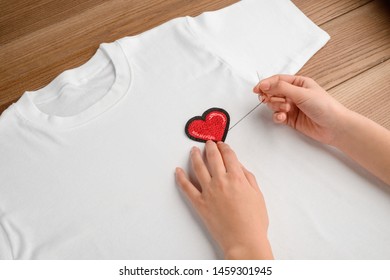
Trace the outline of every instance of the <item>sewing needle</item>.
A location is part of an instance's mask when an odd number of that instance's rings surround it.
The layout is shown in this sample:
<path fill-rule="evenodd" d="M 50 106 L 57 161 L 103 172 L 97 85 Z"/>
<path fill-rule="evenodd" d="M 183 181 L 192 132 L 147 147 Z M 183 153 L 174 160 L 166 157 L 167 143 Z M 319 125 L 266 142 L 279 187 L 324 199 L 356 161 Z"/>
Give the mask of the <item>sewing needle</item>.
<path fill-rule="evenodd" d="M 263 103 L 265 99 L 261 99 L 263 100 L 258 104 L 251 110 L 239 120 L 232 126 L 227 130 L 230 131 L 232 129 L 244 119 L 257 108 Z M 261 79 L 258 72 L 256 70 L 257 75 L 259 79 L 259 83 L 261 80 Z"/>

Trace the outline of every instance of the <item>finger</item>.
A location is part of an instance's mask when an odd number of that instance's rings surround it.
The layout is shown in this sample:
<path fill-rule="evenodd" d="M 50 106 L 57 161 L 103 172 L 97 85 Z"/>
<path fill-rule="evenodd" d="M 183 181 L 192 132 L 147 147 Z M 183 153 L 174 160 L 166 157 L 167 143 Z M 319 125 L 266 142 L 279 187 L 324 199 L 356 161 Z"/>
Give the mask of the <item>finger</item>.
<path fill-rule="evenodd" d="M 196 201 L 199 200 L 201 196 L 201 192 L 192 184 L 188 178 L 187 174 L 185 173 L 183 169 L 179 168 L 176 168 L 176 172 L 175 173 L 177 182 L 180 187 L 185 194 L 188 199 L 190 200 L 191 204 L 195 206 L 197 204 Z"/>
<path fill-rule="evenodd" d="M 263 94 L 259 94 L 258 97 L 259 101 L 262 102 L 263 102 L 267 99 L 265 95 Z"/>
<path fill-rule="evenodd" d="M 258 96 L 259 101 L 262 102 L 266 103 L 270 102 L 274 102 L 287 103 L 286 98 L 281 97 L 269 96 L 269 97 L 264 93 L 260 93 Z"/>
<path fill-rule="evenodd" d="M 273 119 L 275 123 L 282 124 L 286 124 L 287 122 L 287 114 L 284 112 L 275 112 L 273 115 Z"/>
<path fill-rule="evenodd" d="M 218 142 L 218 148 L 221 153 L 226 170 L 229 173 L 236 172 L 240 172 L 241 170 L 241 165 L 235 153 L 230 147 L 229 145 L 223 142 Z"/>
<path fill-rule="evenodd" d="M 211 176 L 208 170 L 206 165 L 203 160 L 200 150 L 196 147 L 193 147 L 191 150 L 190 156 L 192 167 L 194 171 L 194 173 L 201 186 L 202 187 L 206 185 L 211 180 Z"/>
<path fill-rule="evenodd" d="M 269 77 L 262 80 L 258 82 L 258 84 L 254 87 L 253 91 L 256 93 L 267 92 L 271 86 L 270 83 L 280 79 L 281 80 L 285 81 L 285 82 L 293 84 L 294 80 L 295 80 L 295 76 L 291 75 L 276 75 Z"/>
<path fill-rule="evenodd" d="M 255 92 L 261 92 L 264 87 L 260 87 L 260 85 L 264 82 L 271 82 L 275 80 L 278 80 L 283 81 L 296 86 L 299 87 L 307 88 L 320 87 L 317 82 L 312 79 L 308 77 L 302 76 L 289 75 L 285 75 L 281 74 L 283 75 L 276 75 L 266 78 L 262 80 L 255 86 L 254 91 Z"/>
<path fill-rule="evenodd" d="M 283 103 L 277 102 L 271 102 L 267 103 L 267 105 L 271 110 L 276 111 L 285 112 L 289 112 L 291 109 L 291 105 L 287 102 Z"/>
<path fill-rule="evenodd" d="M 270 99 L 266 94 L 261 93 L 261 94 L 258 95 L 258 98 L 261 103 L 268 103 Z"/>
<path fill-rule="evenodd" d="M 206 142 L 206 155 L 210 173 L 212 177 L 215 176 L 221 175 L 226 173 L 226 169 L 220 152 L 215 142 L 214 142 L 210 140 Z"/>
<path fill-rule="evenodd" d="M 271 98 L 270 96 L 270 102 L 274 102 L 285 103 L 286 101 L 286 99 L 285 98 L 272 96 Z"/>
<path fill-rule="evenodd" d="M 298 104 L 302 103 L 311 97 L 309 92 L 307 89 L 308 87 L 313 86 L 314 81 L 308 78 L 296 76 L 282 75 L 275 75 L 260 82 L 258 87 L 261 91 L 273 96 L 282 97 L 287 97 L 291 99 L 294 103 Z"/>

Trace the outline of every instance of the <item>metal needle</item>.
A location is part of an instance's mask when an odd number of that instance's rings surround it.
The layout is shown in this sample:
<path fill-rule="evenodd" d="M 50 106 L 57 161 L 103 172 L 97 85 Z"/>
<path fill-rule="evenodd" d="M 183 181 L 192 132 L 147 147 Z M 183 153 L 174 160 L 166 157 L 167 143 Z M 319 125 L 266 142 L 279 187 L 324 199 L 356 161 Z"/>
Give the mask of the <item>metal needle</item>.
<path fill-rule="evenodd" d="M 265 99 L 261 99 L 263 100 L 258 104 L 251 110 L 239 120 L 232 126 L 227 130 L 230 131 L 232 129 L 244 119 L 257 108 L 263 103 Z M 261 79 L 259 74 L 256 70 L 257 75 L 259 79 L 259 83 L 261 80 Z"/>

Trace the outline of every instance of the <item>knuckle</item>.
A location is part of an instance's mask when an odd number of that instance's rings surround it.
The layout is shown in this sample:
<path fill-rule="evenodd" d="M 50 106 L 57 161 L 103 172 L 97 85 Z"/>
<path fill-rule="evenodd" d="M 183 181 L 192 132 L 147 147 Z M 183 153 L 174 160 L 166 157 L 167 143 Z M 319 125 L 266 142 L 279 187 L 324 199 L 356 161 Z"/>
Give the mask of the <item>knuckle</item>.
<path fill-rule="evenodd" d="M 254 178 L 255 177 L 253 173 L 251 171 L 247 170 L 246 169 L 247 176 L 251 178 Z"/>
<path fill-rule="evenodd" d="M 275 79 L 273 83 L 271 83 L 271 88 L 273 87 L 274 89 L 279 87 L 282 81 L 281 77 L 278 75 L 277 76 L 276 74 Z"/>
<path fill-rule="evenodd" d="M 206 207 L 207 207 L 207 205 L 202 197 L 200 197 L 198 198 L 193 200 L 193 205 L 196 209 L 198 211 L 201 213 L 203 213 L 204 212 Z"/>
<path fill-rule="evenodd" d="M 256 181 L 256 177 L 255 176 L 252 172 L 248 172 L 248 176 L 251 180 Z"/>
<path fill-rule="evenodd" d="M 219 177 L 215 178 L 215 180 L 213 185 L 215 185 L 212 187 L 219 189 L 224 189 L 228 184 L 229 180 L 228 180 L 224 177 L 220 176 L 222 177 Z"/>
<path fill-rule="evenodd" d="M 314 80 L 312 78 L 308 77 L 302 77 L 300 78 L 305 79 L 309 82 L 314 82 Z"/>
<path fill-rule="evenodd" d="M 214 177 L 212 178 L 215 179 L 215 185 L 219 187 L 221 187 L 225 185 L 226 183 L 226 176 L 225 174 L 223 175 L 217 175 Z"/>
<path fill-rule="evenodd" d="M 240 172 L 235 171 L 231 171 L 228 176 L 229 177 L 229 181 L 233 184 L 242 184 L 244 181 L 243 175 L 242 177 L 241 174 L 238 173 Z"/>
<path fill-rule="evenodd" d="M 296 85 L 301 87 L 305 87 L 305 85 L 310 84 L 313 82 L 314 82 L 314 80 L 308 77 L 302 76 L 296 76 L 295 79 L 294 84 L 296 84 Z"/>

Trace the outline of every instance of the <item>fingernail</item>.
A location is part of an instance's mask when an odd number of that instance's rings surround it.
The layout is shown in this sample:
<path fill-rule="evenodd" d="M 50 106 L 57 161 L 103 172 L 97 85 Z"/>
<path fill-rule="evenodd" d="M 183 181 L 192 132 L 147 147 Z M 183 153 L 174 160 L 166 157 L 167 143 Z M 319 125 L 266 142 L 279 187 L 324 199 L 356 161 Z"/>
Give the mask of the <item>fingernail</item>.
<path fill-rule="evenodd" d="M 283 115 L 282 114 L 278 114 L 277 117 L 277 119 L 281 121 L 283 119 Z"/>
<path fill-rule="evenodd" d="M 259 95 L 258 98 L 260 102 L 264 102 L 266 98 L 262 95 Z"/>
<path fill-rule="evenodd" d="M 190 153 L 192 153 L 196 152 L 198 148 L 195 146 L 193 146 L 190 151 Z"/>
<path fill-rule="evenodd" d="M 264 91 L 265 89 L 265 91 L 270 89 L 270 83 L 267 81 L 262 81 L 259 86 L 260 89 Z"/>

